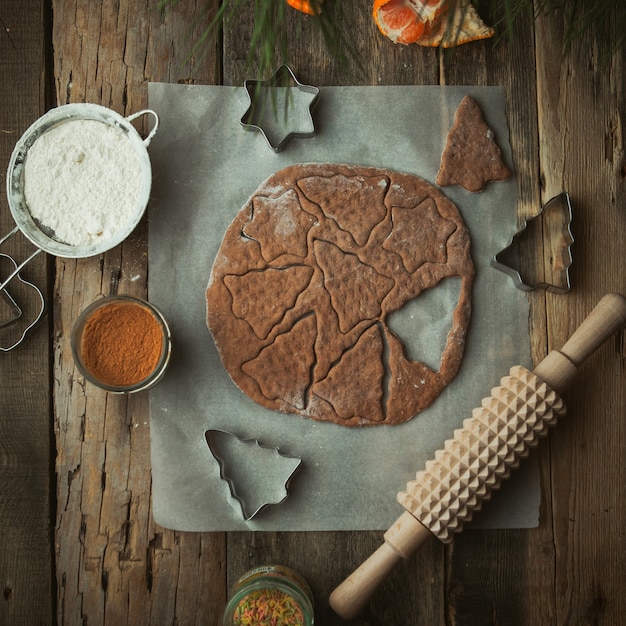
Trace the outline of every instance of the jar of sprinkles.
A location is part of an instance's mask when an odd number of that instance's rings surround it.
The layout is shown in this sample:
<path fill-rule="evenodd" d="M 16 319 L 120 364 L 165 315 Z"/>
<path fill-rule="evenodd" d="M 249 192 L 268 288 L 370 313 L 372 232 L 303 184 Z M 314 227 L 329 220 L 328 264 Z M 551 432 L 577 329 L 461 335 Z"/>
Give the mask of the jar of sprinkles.
<path fill-rule="evenodd" d="M 224 613 L 223 626 L 310 626 L 314 625 L 313 596 L 309 586 L 302 576 L 288 567 L 277 565 L 266 565 L 254 568 L 243 575 L 234 585 L 231 598 Z"/>

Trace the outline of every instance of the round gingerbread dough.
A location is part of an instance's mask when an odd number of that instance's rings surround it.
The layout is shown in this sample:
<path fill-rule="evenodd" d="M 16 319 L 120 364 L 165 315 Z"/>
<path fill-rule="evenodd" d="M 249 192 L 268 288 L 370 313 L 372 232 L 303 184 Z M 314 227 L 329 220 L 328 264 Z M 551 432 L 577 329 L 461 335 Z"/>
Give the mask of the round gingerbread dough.
<path fill-rule="evenodd" d="M 470 253 L 470 236 L 457 207 L 438 189 L 419 177 L 385 169 L 333 164 L 299 164 L 282 169 L 261 184 L 227 229 L 212 269 L 207 292 L 207 321 L 224 367 L 236 385 L 252 399 L 267 408 L 348 426 L 396 424 L 406 421 L 431 404 L 457 373 L 463 353 L 470 312 L 474 268 Z M 450 320 L 450 328 L 438 370 L 407 358 L 404 344 L 387 326 L 388 316 L 448 277 L 460 277 L 460 295 Z"/>

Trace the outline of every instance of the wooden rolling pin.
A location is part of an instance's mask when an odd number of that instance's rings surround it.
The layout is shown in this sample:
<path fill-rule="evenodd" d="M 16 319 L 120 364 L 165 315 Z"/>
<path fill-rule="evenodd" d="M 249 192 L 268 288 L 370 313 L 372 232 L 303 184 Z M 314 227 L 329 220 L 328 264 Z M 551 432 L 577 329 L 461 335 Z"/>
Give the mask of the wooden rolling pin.
<path fill-rule="evenodd" d="M 514 366 L 510 372 L 473 413 L 425 466 L 397 497 L 406 510 L 384 534 L 384 544 L 333 591 L 330 597 L 330 605 L 337 614 L 346 619 L 355 618 L 364 607 L 372 594 L 401 559 L 407 558 L 432 534 L 445 543 L 450 543 L 453 537 L 509 475 L 538 443 L 540 439 L 566 410 L 560 395 L 575 376 L 578 366 L 607 339 L 626 324 L 626 298 L 619 294 L 607 294 L 560 350 L 550 352 L 532 372 L 521 366 Z"/>

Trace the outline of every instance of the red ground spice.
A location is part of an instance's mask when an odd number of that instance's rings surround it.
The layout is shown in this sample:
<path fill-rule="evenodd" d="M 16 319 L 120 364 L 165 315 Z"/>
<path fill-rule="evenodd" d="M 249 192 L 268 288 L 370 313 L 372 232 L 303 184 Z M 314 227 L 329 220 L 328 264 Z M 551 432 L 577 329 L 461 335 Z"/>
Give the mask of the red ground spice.
<path fill-rule="evenodd" d="M 156 368 L 163 353 L 163 329 L 154 314 L 140 304 L 119 302 L 106 305 L 96 310 L 89 318 L 84 327 L 81 344 L 81 356 L 84 364 L 94 377 L 106 385 L 118 387 L 132 386 L 146 379 Z"/>

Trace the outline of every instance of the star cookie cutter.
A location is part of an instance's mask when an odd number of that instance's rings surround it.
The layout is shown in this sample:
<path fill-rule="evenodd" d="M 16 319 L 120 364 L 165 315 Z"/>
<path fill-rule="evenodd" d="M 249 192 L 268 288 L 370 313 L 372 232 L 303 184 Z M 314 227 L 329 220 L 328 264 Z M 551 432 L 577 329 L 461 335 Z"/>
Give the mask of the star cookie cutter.
<path fill-rule="evenodd" d="M 313 138 L 316 133 L 312 112 L 319 99 L 319 88 L 303 84 L 298 81 L 293 72 L 287 65 L 281 65 L 269 80 L 245 80 L 244 86 L 249 98 L 249 107 L 241 119 L 241 125 L 247 130 L 260 132 L 274 152 L 280 152 L 292 138 Z"/>
<path fill-rule="evenodd" d="M 229 432 L 217 429 L 210 429 L 205 432 L 205 438 L 210 451 L 219 466 L 219 477 L 228 484 L 231 497 L 238 502 L 244 521 L 249 521 L 268 506 L 280 504 L 287 499 L 290 482 L 302 463 L 302 459 L 282 454 L 277 447 L 262 444 L 256 439 L 243 439 Z"/>
<path fill-rule="evenodd" d="M 571 287 L 569 272 L 572 262 L 571 248 L 574 240 L 571 230 L 572 210 L 569 194 L 564 192 L 550 199 L 537 215 L 525 222 L 523 228 L 514 235 L 510 244 L 491 259 L 491 266 L 511 276 L 516 286 L 525 291 L 530 291 L 540 287 L 555 293 L 567 293 Z M 522 258 L 533 257 L 530 251 L 533 244 L 542 253 L 543 267 L 537 262 L 534 267 L 523 267 Z M 546 252 L 544 241 L 550 247 Z M 529 252 L 526 256 L 522 252 Z"/>

